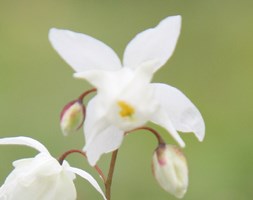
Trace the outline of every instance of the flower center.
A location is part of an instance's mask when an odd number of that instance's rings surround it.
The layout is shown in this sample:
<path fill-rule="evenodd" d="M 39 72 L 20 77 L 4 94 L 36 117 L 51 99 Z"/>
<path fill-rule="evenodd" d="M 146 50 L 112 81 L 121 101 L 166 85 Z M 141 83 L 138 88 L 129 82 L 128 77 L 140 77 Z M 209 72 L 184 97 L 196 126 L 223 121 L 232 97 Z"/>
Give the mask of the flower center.
<path fill-rule="evenodd" d="M 133 107 L 125 102 L 123 101 L 118 101 L 118 103 L 117 101 L 118 105 L 120 108 L 119 115 L 120 113 L 121 117 L 132 117 L 132 115 L 133 115 L 135 111 Z"/>

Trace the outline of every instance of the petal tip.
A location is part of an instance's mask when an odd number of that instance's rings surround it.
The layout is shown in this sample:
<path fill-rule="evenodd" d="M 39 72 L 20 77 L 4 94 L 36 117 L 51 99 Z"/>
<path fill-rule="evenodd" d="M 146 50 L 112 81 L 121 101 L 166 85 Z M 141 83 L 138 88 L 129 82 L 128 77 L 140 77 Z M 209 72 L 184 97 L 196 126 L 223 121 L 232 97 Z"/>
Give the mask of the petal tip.
<path fill-rule="evenodd" d="M 182 20 L 182 19 L 181 15 L 177 15 L 173 16 L 173 17 L 178 20 Z"/>
<path fill-rule="evenodd" d="M 200 134 L 198 134 L 200 133 L 196 134 L 197 136 L 197 140 L 198 138 L 199 142 L 203 142 L 203 141 L 205 137 L 205 132 L 204 132 Z"/>
<path fill-rule="evenodd" d="M 83 78 L 81 75 L 81 73 L 77 73 L 79 72 L 75 73 L 74 72 L 73 77 L 79 79 Z"/>
<path fill-rule="evenodd" d="M 51 40 L 54 35 L 59 29 L 52 27 L 54 28 L 50 28 L 49 31 L 48 35 L 50 40 Z"/>
<path fill-rule="evenodd" d="M 180 24 L 182 20 L 182 19 L 181 15 L 177 15 L 173 16 L 169 16 L 160 22 L 170 22 L 168 21 L 172 22 L 172 21 L 176 23 L 179 23 Z"/>
<path fill-rule="evenodd" d="M 88 152 L 87 155 L 87 159 L 89 164 L 93 167 L 94 167 L 99 159 L 100 158 L 96 158 L 93 156 L 88 156 Z M 100 157 L 100 156 L 99 155 L 99 157 Z"/>
<path fill-rule="evenodd" d="M 198 131 L 197 129 L 194 133 L 199 141 L 200 142 L 202 142 L 204 140 L 205 136 L 205 126 L 203 118 L 200 124 L 200 128 L 199 126 Z"/>
<path fill-rule="evenodd" d="M 185 148 L 186 146 L 187 145 L 183 142 L 182 142 L 179 144 L 181 148 Z"/>

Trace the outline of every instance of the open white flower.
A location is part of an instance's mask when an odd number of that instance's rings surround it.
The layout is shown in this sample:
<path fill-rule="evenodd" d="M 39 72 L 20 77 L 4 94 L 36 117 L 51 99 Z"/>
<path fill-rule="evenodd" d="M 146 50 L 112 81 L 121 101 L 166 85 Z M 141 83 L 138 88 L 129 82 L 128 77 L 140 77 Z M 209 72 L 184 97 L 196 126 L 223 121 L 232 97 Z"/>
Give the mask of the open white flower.
<path fill-rule="evenodd" d="M 101 154 L 115 150 L 120 146 L 125 132 L 143 125 L 148 121 L 158 124 L 168 130 L 173 138 L 178 142 L 182 148 L 185 144 L 179 135 L 177 131 L 186 132 L 193 132 L 200 141 L 204 139 L 205 127 L 204 122 L 199 111 L 187 97 L 177 89 L 168 85 L 159 83 L 150 83 L 155 72 L 166 63 L 171 56 L 175 48 L 177 40 L 180 34 L 181 20 L 181 16 L 173 16 L 163 20 L 155 27 L 140 33 L 128 44 L 125 50 L 122 64 L 114 51 L 109 47 L 103 43 L 87 35 L 53 28 L 49 33 L 49 38 L 54 48 L 67 63 L 76 71 L 73 77 L 85 79 L 97 88 L 97 94 L 89 103 L 87 109 L 87 116 L 84 128 L 86 143 L 84 149 L 87 153 L 90 164 L 95 165 Z"/>
<path fill-rule="evenodd" d="M 65 160 L 62 165 L 54 158 L 50 154 L 44 145 L 35 140 L 31 138 L 25 137 L 13 137 L 11 138 L 6 138 L 0 139 L 0 145 L 23 145 L 31 147 L 39 151 L 40 152 L 36 157 L 32 158 L 27 158 L 15 161 L 13 164 L 15 168 L 9 175 L 6 179 L 4 184 L 0 188 L 0 200 L 20 200 L 18 199 L 26 200 L 73 200 L 77 199 L 76 190 L 73 181 L 75 178 L 75 174 L 77 174 L 85 179 L 90 182 L 101 195 L 106 199 L 101 189 L 95 179 L 91 175 L 84 171 L 80 169 L 71 167 Z"/>

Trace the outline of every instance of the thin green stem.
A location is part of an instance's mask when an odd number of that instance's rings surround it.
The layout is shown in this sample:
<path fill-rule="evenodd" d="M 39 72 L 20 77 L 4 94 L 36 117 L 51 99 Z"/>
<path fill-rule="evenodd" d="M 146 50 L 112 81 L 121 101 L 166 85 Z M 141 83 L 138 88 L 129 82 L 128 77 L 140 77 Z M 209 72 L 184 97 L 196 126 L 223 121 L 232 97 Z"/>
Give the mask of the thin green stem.
<path fill-rule="evenodd" d="M 112 180 L 114 172 L 116 162 L 118 151 L 119 150 L 114 150 L 116 151 L 113 151 L 111 159 L 110 166 L 107 178 L 105 184 L 105 189 L 106 195 L 105 193 L 107 200 L 109 200 L 111 199 L 111 190 Z"/>

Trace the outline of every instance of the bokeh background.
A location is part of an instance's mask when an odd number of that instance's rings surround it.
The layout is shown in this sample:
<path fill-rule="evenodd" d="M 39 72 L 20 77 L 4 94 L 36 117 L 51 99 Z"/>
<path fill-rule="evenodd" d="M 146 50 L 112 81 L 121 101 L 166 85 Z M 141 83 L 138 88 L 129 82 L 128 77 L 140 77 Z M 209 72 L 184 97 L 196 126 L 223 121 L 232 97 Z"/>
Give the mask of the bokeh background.
<path fill-rule="evenodd" d="M 90 85 L 84 81 L 72 79 L 73 70 L 55 53 L 48 41 L 48 30 L 52 27 L 63 28 L 88 34 L 103 41 L 114 49 L 121 58 L 126 45 L 137 33 L 155 25 L 167 16 L 181 14 L 183 19 L 181 35 L 175 53 L 169 61 L 154 77 L 154 81 L 168 83 L 182 90 L 195 104 L 200 110 L 205 120 L 206 126 L 206 136 L 204 142 L 199 143 L 193 134 L 182 135 L 188 146 L 184 150 L 187 157 L 190 171 L 190 182 L 188 191 L 184 198 L 186 200 L 196 200 L 200 199 L 211 200 L 248 200 L 253 199 L 253 148 L 253 55 L 253 1 L 249 0 L 236 1 L 232 0 L 145 0 L 134 1 L 112 0 L 69 0 L 53 1 L 49 0 L 37 1 L 29 0 L 15 1 L 0 0 L 0 137 L 23 135 L 33 137 L 46 145 L 53 155 L 57 157 L 66 150 L 73 148 L 82 148 L 84 144 L 82 130 L 71 136 L 66 138 L 62 136 L 59 126 L 59 114 L 62 108 L 66 103 L 75 98 L 85 90 L 89 89 Z M 153 136 L 144 132 L 128 135 L 120 149 L 112 187 L 112 199 L 165 200 L 175 198 L 161 189 L 157 184 L 151 173 L 151 157 L 156 146 Z M 36 152 L 26 147 L 0 146 L 0 183 L 2 184 L 12 168 L 12 161 L 21 158 L 34 156 Z M 102 199 L 100 195 L 87 183 L 79 177 L 76 182 L 78 193 L 78 199 Z M 95 176 L 101 185 L 102 183 L 94 170 L 90 168 L 85 160 L 78 155 L 71 155 L 67 160 L 73 165 L 84 168 Z M 104 155 L 99 164 L 106 172 L 110 155 Z M 171 137 L 164 130 L 160 130 L 162 134 L 168 143 L 175 143 Z"/>

